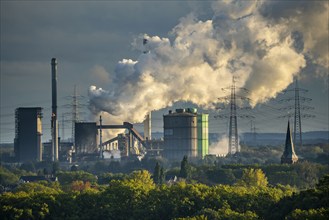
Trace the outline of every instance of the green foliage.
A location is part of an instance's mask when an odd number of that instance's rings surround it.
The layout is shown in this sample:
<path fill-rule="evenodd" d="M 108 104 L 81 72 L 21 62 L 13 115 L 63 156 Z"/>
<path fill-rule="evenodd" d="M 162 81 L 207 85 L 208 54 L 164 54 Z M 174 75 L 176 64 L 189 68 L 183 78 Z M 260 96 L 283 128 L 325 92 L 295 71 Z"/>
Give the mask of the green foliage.
<path fill-rule="evenodd" d="M 75 181 L 79 180 L 85 182 L 95 183 L 97 180 L 97 179 L 93 174 L 83 171 L 77 171 L 73 172 L 69 171 L 65 171 L 67 172 L 59 172 L 57 175 L 59 182 L 63 185 L 70 184 Z"/>
<path fill-rule="evenodd" d="M 255 187 L 266 187 L 268 183 L 267 178 L 261 169 L 255 169 L 251 168 L 249 169 L 245 169 L 244 168 L 242 177 L 237 183 L 237 185 L 250 187 L 254 186 Z"/>
<path fill-rule="evenodd" d="M 321 178 L 316 186 L 317 189 L 322 191 L 324 193 L 329 194 L 329 174 L 327 174 L 325 175 Z"/>
<path fill-rule="evenodd" d="M 65 192 L 51 188 L 46 182 L 27 184 L 15 193 L 6 193 L 0 196 L 0 215 L 5 219 L 119 219 L 239 219 L 267 219 L 269 214 L 273 213 L 273 207 L 277 205 L 286 198 L 292 196 L 293 192 L 291 188 L 282 186 L 274 188 L 268 187 L 254 187 L 219 185 L 213 187 L 201 184 L 189 184 L 183 181 L 170 186 L 166 185 L 156 186 L 153 181 L 150 172 L 143 170 L 132 173 L 123 179 L 119 180 L 112 180 L 108 186 L 102 191 L 92 190 L 87 183 L 79 180 L 72 183 L 71 191 Z M 283 216 L 301 216 L 296 210 L 293 214 L 293 206 L 290 205 L 291 210 L 283 213 Z M 326 211 L 318 208 L 313 208 L 319 211 L 316 216 Z M 309 215 L 314 213 L 310 211 Z M 299 202 L 306 202 L 303 200 Z"/>
<path fill-rule="evenodd" d="M 63 186 L 58 183 L 43 182 L 22 184 L 13 192 L 0 194 L 0 213 L 1 219 L 117 219 L 203 219 L 276 219 L 328 219 L 329 189 L 329 174 L 323 176 L 315 188 L 297 192 L 295 188 L 278 184 L 274 186 L 267 186 L 265 175 L 258 165 L 243 167 L 239 165 L 222 168 L 211 166 L 198 167 L 198 172 L 203 173 L 204 177 L 208 178 L 206 174 L 211 170 L 214 174 L 226 176 L 237 175 L 241 172 L 240 179 L 236 185 L 214 185 L 210 186 L 190 181 L 181 181 L 170 185 L 162 184 L 155 184 L 149 172 L 145 170 L 134 171 L 128 175 L 107 173 L 99 175 L 98 181 L 108 185 L 95 188 L 96 177 L 89 173 L 83 171 L 69 172 L 58 172 L 58 176 Z M 269 173 L 286 172 L 295 172 L 295 166 L 287 166 L 267 165 L 264 170 Z M 160 166 L 159 182 L 163 172 Z M 315 167 L 320 175 L 321 169 Z M 173 169 L 172 173 L 180 171 Z M 61 188 L 67 189 L 62 192 Z"/>
<path fill-rule="evenodd" d="M 318 180 L 319 169 L 317 164 L 312 163 L 305 161 L 306 162 L 302 162 L 294 164 L 293 167 L 299 177 L 301 177 L 302 181 L 300 184 L 300 188 L 304 188 L 304 189 L 315 186 Z"/>
<path fill-rule="evenodd" d="M 164 184 L 165 182 L 165 172 L 163 167 L 161 167 L 160 171 L 159 184 Z"/>
<path fill-rule="evenodd" d="M 206 218 L 204 219 L 213 220 L 227 220 L 225 219 L 234 220 L 254 220 L 259 219 L 256 213 L 249 211 L 244 212 L 242 213 L 232 210 L 228 203 L 225 202 L 222 208 L 221 208 L 216 211 L 208 208 L 204 209 L 200 212 L 202 214 L 200 215 Z"/>
<path fill-rule="evenodd" d="M 55 194 L 61 192 L 60 185 L 59 187 L 58 183 L 49 183 L 46 181 L 37 181 L 39 182 L 24 183 L 19 185 L 15 190 L 15 192 L 19 192 L 34 193 L 38 193 Z"/>
<path fill-rule="evenodd" d="M 145 205 L 149 211 L 148 215 L 148 219 L 170 219 L 189 216 L 193 215 L 205 205 L 206 199 L 210 192 L 210 188 L 205 185 L 199 184 L 188 184 L 185 182 L 179 182 L 170 186 L 165 185 L 161 185 L 161 187 L 156 188 L 150 192 L 147 198 Z"/>
<path fill-rule="evenodd" d="M 271 184 L 274 185 L 280 184 L 285 185 L 297 186 L 299 182 L 299 178 L 297 173 L 294 171 L 279 171 L 277 172 L 271 173 L 268 175 L 268 179 Z"/>
<path fill-rule="evenodd" d="M 72 171 L 78 171 L 78 166 L 76 165 L 72 165 L 70 169 L 70 171 L 74 172 Z"/>
<path fill-rule="evenodd" d="M 231 185 L 231 184 L 235 183 L 236 179 L 233 173 L 232 169 L 212 168 L 214 169 L 209 169 L 206 171 L 206 175 L 208 179 L 214 183 L 221 184 L 227 184 Z"/>
<path fill-rule="evenodd" d="M 128 177 L 122 180 L 112 180 L 109 185 L 107 189 L 102 193 L 100 197 L 102 202 L 99 206 L 104 208 L 104 213 L 101 215 L 105 215 L 107 219 L 143 219 L 145 214 L 146 209 L 144 203 L 148 194 L 151 190 L 155 189 L 155 185 L 153 181 L 149 172 L 144 170 L 132 172 Z"/>
<path fill-rule="evenodd" d="M 20 169 L 30 172 L 31 172 L 35 173 L 36 171 L 36 170 L 35 166 L 33 162 L 25 162 L 27 163 L 23 163 L 20 167 Z"/>
<path fill-rule="evenodd" d="M 202 215 L 198 216 L 190 217 L 176 218 L 173 220 L 208 220 L 208 218 L 206 216 Z"/>
<path fill-rule="evenodd" d="M 298 216 L 305 216 L 309 215 L 309 220 L 310 219 L 314 219 L 311 215 L 317 216 L 324 213 L 328 220 L 329 198 L 329 192 L 327 191 L 329 187 L 328 174 L 320 180 L 315 189 L 310 189 L 302 191 L 298 193 L 294 193 L 292 196 L 283 198 L 271 207 L 272 214 L 269 219 L 283 219 L 288 216 L 291 219 L 297 219 Z M 308 219 L 308 218 L 301 218 L 299 219 Z M 321 209 L 324 208 L 325 210 Z"/>
<path fill-rule="evenodd" d="M 19 178 L 21 176 L 32 176 L 37 174 L 32 172 L 31 172 L 17 168 L 18 167 L 12 167 L 8 168 L 8 167 L 6 168 L 7 170 L 8 171 L 15 175 Z"/>
<path fill-rule="evenodd" d="M 18 176 L 16 176 L 16 175 L 5 168 L 1 166 L 0 167 L 0 185 L 6 186 L 7 185 L 14 184 L 18 182 Z"/>
<path fill-rule="evenodd" d="M 166 176 L 172 178 L 175 176 L 178 177 L 180 173 L 180 169 L 179 167 L 175 167 L 166 171 Z"/>
<path fill-rule="evenodd" d="M 122 180 L 128 177 L 127 176 L 126 174 L 118 173 L 103 173 L 98 176 L 98 178 L 97 183 L 100 184 L 109 184 L 111 180 Z"/>
<path fill-rule="evenodd" d="M 164 168 L 160 166 L 158 162 L 157 161 L 154 169 L 153 175 L 152 177 L 155 184 L 161 184 L 165 183 L 165 175 Z"/>
<path fill-rule="evenodd" d="M 191 175 L 191 168 L 189 162 L 188 164 L 188 160 L 187 156 L 184 156 L 183 160 L 181 162 L 181 167 L 179 177 L 185 178 L 188 179 Z"/>
<path fill-rule="evenodd" d="M 135 188 L 136 187 L 138 188 L 140 187 L 146 190 L 147 190 L 151 189 L 155 187 L 154 183 L 149 172 L 145 170 L 141 170 L 139 171 L 135 171 L 130 174 L 127 178 L 123 180 L 123 184 L 133 184 Z"/>
<path fill-rule="evenodd" d="M 160 166 L 158 162 L 157 161 L 154 169 L 153 176 L 154 183 L 159 184 L 160 182 Z"/>
<path fill-rule="evenodd" d="M 51 208 L 55 206 L 56 197 L 52 194 L 48 192 L 29 193 L 23 192 L 18 192 L 16 193 L 5 193 L 1 195 L 0 200 L 1 207 L 0 210 L 0 215 L 5 219 L 45 219 L 49 214 Z"/>
<path fill-rule="evenodd" d="M 310 209 L 306 210 L 296 209 L 287 217 L 287 219 L 292 220 L 298 220 L 302 219 L 313 220 L 327 220 L 329 217 L 329 208 L 320 208 L 318 209 Z"/>

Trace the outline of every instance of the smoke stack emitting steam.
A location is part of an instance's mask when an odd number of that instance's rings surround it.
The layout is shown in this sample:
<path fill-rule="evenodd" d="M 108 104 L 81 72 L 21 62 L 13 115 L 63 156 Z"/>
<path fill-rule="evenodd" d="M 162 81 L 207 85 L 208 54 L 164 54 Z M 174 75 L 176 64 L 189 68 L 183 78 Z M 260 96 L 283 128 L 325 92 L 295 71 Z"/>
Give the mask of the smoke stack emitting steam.
<path fill-rule="evenodd" d="M 304 50 L 296 47 L 296 41 L 293 37 L 292 33 L 298 32 L 302 34 L 310 23 L 305 22 L 297 26 L 294 19 L 310 19 L 317 12 L 309 11 L 305 14 L 300 13 L 285 15 L 281 8 L 282 17 L 276 20 L 266 11 L 270 4 L 278 4 L 277 2 L 241 1 L 221 1 L 213 3 L 214 16 L 212 20 L 200 21 L 191 14 L 181 19 L 179 24 L 172 30 L 173 39 L 142 35 L 135 46 L 141 50 L 141 54 L 137 61 L 126 59 L 118 62 L 113 79 L 107 91 L 92 85 L 89 90 L 90 109 L 96 115 L 100 112 L 105 112 L 109 114 L 103 114 L 104 120 L 108 120 L 112 123 L 121 123 L 126 120 L 134 123 L 143 121 L 145 115 L 149 112 L 167 107 L 178 101 L 189 101 L 203 108 L 213 108 L 215 103 L 222 94 L 221 88 L 230 86 L 233 74 L 239 78 L 238 87 L 247 87 L 250 91 L 249 96 L 252 106 L 274 97 L 291 83 L 293 79 L 306 65 L 305 54 L 316 50 L 310 42 L 314 43 L 317 36 L 325 36 L 318 33 L 308 32 L 304 42 Z M 318 3 L 325 5 L 320 7 L 329 8 L 327 3 Z M 300 7 L 299 10 L 309 10 L 304 7 Z M 322 16 L 326 16 L 326 13 L 322 11 Z M 325 31 L 327 26 L 321 26 Z"/>
<path fill-rule="evenodd" d="M 58 159 L 58 129 L 57 110 L 57 62 L 56 58 L 52 58 L 51 62 L 52 82 L 52 109 L 51 124 L 52 144 L 52 161 L 57 161 Z"/>

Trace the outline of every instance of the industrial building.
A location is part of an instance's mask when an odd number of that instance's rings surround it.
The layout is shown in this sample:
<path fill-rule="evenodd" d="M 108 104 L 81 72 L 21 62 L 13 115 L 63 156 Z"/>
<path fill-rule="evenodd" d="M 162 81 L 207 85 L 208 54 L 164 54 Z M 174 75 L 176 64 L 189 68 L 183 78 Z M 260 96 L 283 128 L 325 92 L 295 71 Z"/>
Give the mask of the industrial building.
<path fill-rule="evenodd" d="M 128 131 L 128 133 L 119 134 L 118 136 L 104 142 L 101 142 L 102 151 L 105 150 L 120 150 L 121 154 L 121 157 L 140 156 L 144 156 L 146 153 L 146 144 L 144 139 L 139 133 L 133 126 L 134 125 L 128 122 L 123 122 L 123 124 L 121 125 L 102 125 L 101 123 L 96 127 L 98 128 L 100 133 L 100 138 L 101 136 L 103 128 L 104 129 L 124 129 Z"/>
<path fill-rule="evenodd" d="M 33 161 L 42 161 L 42 144 L 41 140 L 42 132 L 42 107 L 33 107 L 21 108 L 16 108 L 15 115 L 15 130 L 14 149 L 16 161 L 20 162 Z"/>
<path fill-rule="evenodd" d="M 75 151 L 73 148 L 73 143 L 71 142 L 63 141 L 62 142 L 60 138 L 58 142 L 59 144 L 59 161 L 70 161 L 72 158 L 72 151 L 75 152 Z M 43 151 L 42 149 L 43 157 L 42 155 L 43 161 L 51 161 L 52 159 L 52 144 L 51 139 L 50 141 L 44 142 L 43 143 Z"/>
<path fill-rule="evenodd" d="M 151 132 L 151 112 L 149 112 L 146 116 L 144 122 L 143 121 L 144 127 L 144 140 L 150 140 L 152 139 Z"/>
<path fill-rule="evenodd" d="M 186 109 L 178 109 L 174 112 L 170 111 L 168 115 L 164 115 L 163 119 L 164 121 L 164 147 L 163 156 L 171 160 L 181 160 L 185 155 L 191 158 L 203 158 L 208 152 L 208 114 L 198 114 L 197 109 L 193 108 L 188 108 Z"/>
<path fill-rule="evenodd" d="M 76 122 L 75 125 L 75 150 L 76 154 L 93 153 L 97 151 L 97 129 L 96 122 Z"/>
<path fill-rule="evenodd" d="M 204 157 L 208 154 L 209 150 L 209 141 L 208 126 L 209 124 L 208 119 L 209 115 L 207 114 L 198 114 L 197 117 L 197 126 L 198 144 L 198 156 L 204 159 Z"/>

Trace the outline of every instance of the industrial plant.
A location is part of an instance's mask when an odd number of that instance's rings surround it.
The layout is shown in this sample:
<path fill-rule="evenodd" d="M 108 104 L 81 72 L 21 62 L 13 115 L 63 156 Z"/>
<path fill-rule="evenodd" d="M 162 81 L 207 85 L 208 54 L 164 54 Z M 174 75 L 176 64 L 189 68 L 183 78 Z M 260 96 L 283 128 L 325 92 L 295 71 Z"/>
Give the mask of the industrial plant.
<path fill-rule="evenodd" d="M 102 115 L 99 116 L 99 121 L 78 121 L 76 112 L 73 113 L 72 140 L 61 140 L 58 133 L 57 90 L 57 62 L 56 58 L 51 58 L 51 85 L 52 89 L 51 124 L 51 141 L 42 143 L 42 107 L 25 107 L 17 108 L 15 115 L 16 124 L 14 146 L 15 158 L 17 162 L 36 161 L 48 160 L 49 161 L 58 161 L 70 163 L 84 161 L 107 160 L 123 161 L 135 159 L 141 159 L 146 157 L 153 158 L 163 158 L 169 161 L 179 161 L 185 156 L 191 159 L 201 160 L 210 155 L 209 148 L 209 114 L 198 112 L 197 108 L 180 108 L 173 110 L 169 110 L 168 114 L 163 115 L 163 138 L 152 138 L 152 112 L 146 114 L 143 124 L 143 131 L 142 135 L 131 122 L 122 122 L 122 124 L 103 124 Z M 237 119 L 238 117 L 235 91 L 235 80 L 233 77 L 232 86 L 228 89 L 231 94 L 225 98 L 229 100 L 230 112 L 229 118 L 225 115 L 221 117 L 229 119 L 229 132 L 228 155 L 232 156 L 240 152 L 240 148 L 237 129 L 238 128 Z M 298 159 L 294 151 L 294 144 L 288 123 L 288 128 L 284 153 L 281 159 L 281 163 L 295 163 Z M 297 124 L 300 128 L 300 115 L 297 114 Z M 109 130 L 117 132 L 108 136 Z M 296 136 L 296 124 L 295 122 L 294 133 Z M 301 90 L 296 86 L 295 92 Z M 75 103 L 75 112 L 78 106 Z M 75 101 L 76 99 L 76 87 L 75 89 Z M 298 138 L 301 144 L 301 137 Z"/>
<path fill-rule="evenodd" d="M 15 130 L 14 149 L 15 155 L 17 160 L 21 162 L 30 161 L 42 161 L 42 145 L 41 141 L 42 131 L 42 107 L 35 107 L 33 108 L 17 108 L 15 114 L 15 123 L 16 127 Z"/>
<path fill-rule="evenodd" d="M 188 108 L 186 109 L 178 109 L 174 112 L 170 111 L 168 115 L 164 115 L 164 149 L 163 156 L 168 159 L 175 160 L 179 160 L 186 155 L 190 158 L 203 157 L 208 154 L 208 149 L 209 145 L 208 138 L 208 114 L 198 114 L 197 109 L 193 108 Z"/>

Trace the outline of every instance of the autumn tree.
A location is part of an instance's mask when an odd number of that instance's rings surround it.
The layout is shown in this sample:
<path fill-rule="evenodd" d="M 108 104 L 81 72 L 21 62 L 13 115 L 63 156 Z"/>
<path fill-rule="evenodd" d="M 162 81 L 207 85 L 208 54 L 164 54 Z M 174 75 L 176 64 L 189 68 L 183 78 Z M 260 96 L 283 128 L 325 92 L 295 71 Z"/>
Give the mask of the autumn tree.
<path fill-rule="evenodd" d="M 244 169 L 243 172 L 242 176 L 240 180 L 238 180 L 237 185 L 242 186 L 253 187 L 251 186 L 260 187 L 266 187 L 268 183 L 267 177 L 265 175 L 261 169 L 258 169 L 250 168 L 248 169 Z"/>

